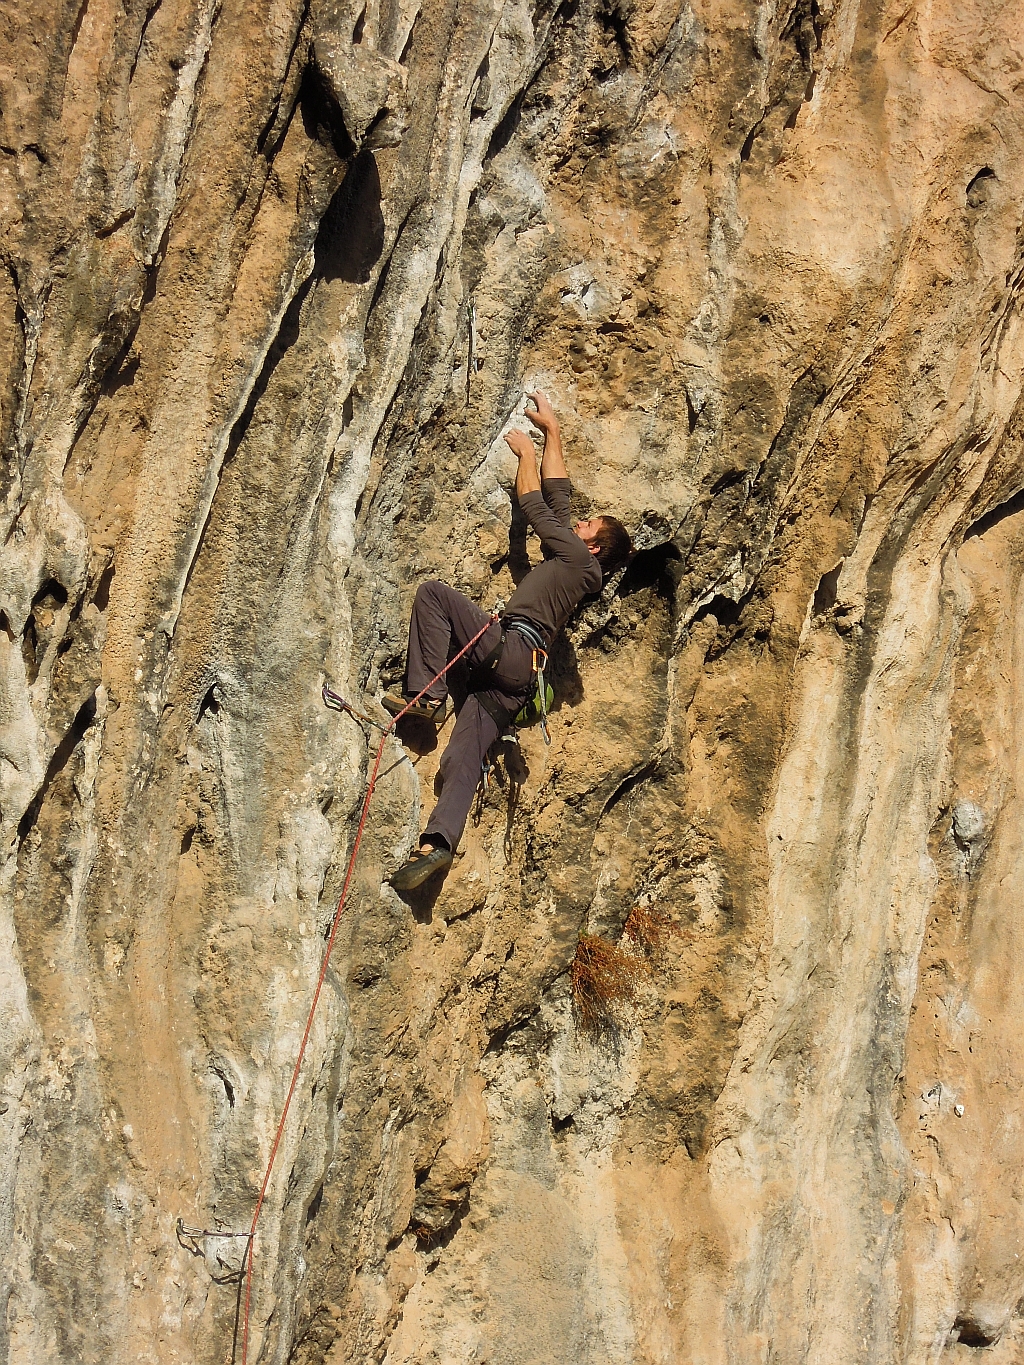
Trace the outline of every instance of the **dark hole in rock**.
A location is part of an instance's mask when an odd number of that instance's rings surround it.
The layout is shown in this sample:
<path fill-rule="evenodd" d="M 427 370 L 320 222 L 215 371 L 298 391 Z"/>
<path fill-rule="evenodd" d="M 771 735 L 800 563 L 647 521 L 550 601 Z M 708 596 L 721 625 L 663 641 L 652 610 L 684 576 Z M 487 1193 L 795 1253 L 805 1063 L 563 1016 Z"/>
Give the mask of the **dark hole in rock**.
<path fill-rule="evenodd" d="M 412 1221 L 406 1230 L 415 1236 L 420 1250 L 428 1250 L 449 1245 L 459 1230 L 469 1205 L 469 1191 L 464 1186 L 441 1199 L 440 1206 L 436 1204 L 428 1208 L 414 1208 Z"/>
<path fill-rule="evenodd" d="M 693 616 L 693 624 L 712 616 L 720 626 L 728 626 L 735 625 L 739 620 L 741 609 L 740 604 L 724 596 L 716 595 Z"/>
<path fill-rule="evenodd" d="M 209 688 L 209 689 L 201 701 L 197 715 L 197 724 L 202 721 L 207 714 L 217 717 L 220 710 L 220 703 L 217 693 L 216 683 Z"/>
<path fill-rule="evenodd" d="M 687 410 L 687 420 L 688 432 L 691 436 L 696 428 L 699 416 L 699 412 L 694 406 L 688 391 L 685 394 Z"/>
<path fill-rule="evenodd" d="M 384 247 L 385 225 L 381 207 L 382 189 L 376 160 L 371 150 L 363 150 L 355 157 L 322 219 L 315 243 L 316 273 L 319 278 L 361 284 L 370 282 L 372 268 L 380 258 Z"/>
<path fill-rule="evenodd" d="M 520 92 L 516 97 L 492 134 L 485 158 L 485 162 L 496 156 L 508 145 L 518 128 L 522 112 L 523 92 Z"/>
<path fill-rule="evenodd" d="M 44 609 L 54 610 L 67 604 L 68 598 L 68 592 L 57 579 L 51 577 L 46 579 L 38 591 L 32 603 L 33 609 L 40 607 Z"/>
<path fill-rule="evenodd" d="M 366 13 L 365 5 L 357 18 L 353 31 L 352 38 L 353 45 L 359 45 L 362 41 L 364 32 Z"/>
<path fill-rule="evenodd" d="M 375 963 L 364 963 L 357 966 L 351 975 L 351 980 L 361 989 L 369 989 L 378 983 L 382 978 L 383 973 Z"/>
<path fill-rule="evenodd" d="M 522 1018 L 514 1019 L 494 1030 L 490 1036 L 485 1052 L 489 1054 L 500 1051 L 512 1036 L 527 1027 L 531 1020 L 532 1014 Z"/>
<path fill-rule="evenodd" d="M 997 1336 L 966 1315 L 960 1315 L 955 1321 L 952 1329 L 954 1338 L 962 1345 L 974 1348 L 985 1348 L 995 1344 Z"/>
<path fill-rule="evenodd" d="M 603 814 L 607 815 L 618 804 L 636 788 L 655 774 L 659 765 L 656 759 L 646 764 L 636 773 L 630 775 L 622 781 L 609 798 L 605 805 Z"/>
<path fill-rule="evenodd" d="M 822 575 L 814 595 L 812 606 L 812 615 L 817 616 L 823 615 L 836 606 L 838 583 L 843 565 L 841 563 L 833 569 Z"/>
<path fill-rule="evenodd" d="M 740 158 L 741 162 L 745 162 L 749 161 L 752 151 L 754 143 L 762 125 L 759 121 L 749 132 L 742 145 L 740 152 Z"/>
<path fill-rule="evenodd" d="M 94 691 L 81 707 L 72 724 L 52 755 L 38 793 L 21 818 L 18 827 L 18 840 L 23 842 L 35 824 L 47 793 L 53 781 L 65 767 L 95 719 L 97 704 Z"/>
<path fill-rule="evenodd" d="M 716 497 L 723 492 L 745 481 L 749 475 L 746 469 L 730 469 L 723 472 L 712 484 L 709 490 L 712 497 Z"/>
<path fill-rule="evenodd" d="M 681 558 L 678 548 L 671 541 L 635 552 L 617 589 L 618 597 L 627 597 L 636 592 L 648 588 L 655 588 L 668 596 L 673 590 L 680 574 Z"/>
<path fill-rule="evenodd" d="M 988 203 L 997 178 L 994 171 L 988 167 L 983 167 L 971 180 L 966 191 L 966 204 L 973 209 L 980 209 Z"/>
<path fill-rule="evenodd" d="M 1021 490 L 1006 501 L 998 505 L 976 521 L 967 531 L 964 536 L 964 541 L 976 537 L 984 535 L 1005 519 L 1024 511 L 1024 490 Z"/>
<path fill-rule="evenodd" d="M 571 1113 L 563 1118 L 559 1118 L 556 1116 L 552 1116 L 551 1125 L 553 1132 L 560 1133 L 574 1126 L 574 1118 Z"/>
<path fill-rule="evenodd" d="M 122 348 L 124 354 L 118 353 L 108 371 L 104 385 L 105 392 L 110 396 L 116 394 L 121 388 L 134 385 L 141 364 L 140 357 L 130 354 L 130 348 L 135 334 Z"/>
<path fill-rule="evenodd" d="M 30 684 L 35 681 L 37 674 L 38 641 L 34 616 L 30 614 L 23 629 L 21 649 L 26 671 L 27 680 Z"/>
<path fill-rule="evenodd" d="M 612 8 L 597 14 L 599 21 L 607 36 L 613 40 L 624 63 L 628 65 L 630 58 L 628 36 L 625 18 L 617 9 Z"/>
<path fill-rule="evenodd" d="M 305 68 L 300 89 L 299 106 L 304 128 L 308 137 L 326 147 L 331 147 L 340 161 L 347 161 L 355 155 L 355 146 L 345 126 L 341 111 L 317 69 L 312 65 Z"/>
<path fill-rule="evenodd" d="M 324 1193 L 324 1186 L 321 1184 L 311 1200 L 305 1215 L 305 1221 L 307 1226 L 317 1215 L 322 1204 Z"/>
<path fill-rule="evenodd" d="M 98 610 L 105 611 L 109 605 L 110 586 L 115 572 L 115 567 L 112 561 L 103 571 L 97 585 L 94 598 L 94 603 Z"/>
<path fill-rule="evenodd" d="M 213 1067 L 214 1071 L 216 1075 L 220 1080 L 224 1088 L 225 1094 L 230 1108 L 235 1108 L 235 1094 L 234 1089 L 230 1081 L 223 1071 L 217 1067 Z"/>
<path fill-rule="evenodd" d="M 68 601 L 67 591 L 57 579 L 50 577 L 44 581 L 32 601 L 32 607 L 22 634 L 22 652 L 29 684 L 34 682 L 38 674 L 40 655 L 44 652 L 49 629 L 53 624 L 52 618 Z"/>

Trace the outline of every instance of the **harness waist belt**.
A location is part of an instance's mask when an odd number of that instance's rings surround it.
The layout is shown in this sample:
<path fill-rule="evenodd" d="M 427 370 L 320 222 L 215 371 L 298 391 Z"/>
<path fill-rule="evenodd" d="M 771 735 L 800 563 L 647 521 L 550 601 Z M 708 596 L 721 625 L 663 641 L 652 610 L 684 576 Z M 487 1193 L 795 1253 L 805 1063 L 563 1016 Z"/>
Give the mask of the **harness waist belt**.
<path fill-rule="evenodd" d="M 513 630 L 522 636 L 533 649 L 547 651 L 547 644 L 544 636 L 539 629 L 531 622 L 522 618 L 510 618 L 506 617 L 502 619 L 502 626 L 507 630 Z"/>

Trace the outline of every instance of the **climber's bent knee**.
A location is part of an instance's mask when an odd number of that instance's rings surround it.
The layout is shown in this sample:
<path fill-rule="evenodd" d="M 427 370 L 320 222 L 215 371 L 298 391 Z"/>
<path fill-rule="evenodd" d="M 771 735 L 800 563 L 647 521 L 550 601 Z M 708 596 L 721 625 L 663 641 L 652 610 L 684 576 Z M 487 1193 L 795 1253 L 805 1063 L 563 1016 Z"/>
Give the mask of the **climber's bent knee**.
<path fill-rule="evenodd" d="M 418 602 L 422 599 L 427 599 L 440 597 L 447 590 L 449 585 L 440 580 L 426 580 L 418 586 L 414 600 Z"/>

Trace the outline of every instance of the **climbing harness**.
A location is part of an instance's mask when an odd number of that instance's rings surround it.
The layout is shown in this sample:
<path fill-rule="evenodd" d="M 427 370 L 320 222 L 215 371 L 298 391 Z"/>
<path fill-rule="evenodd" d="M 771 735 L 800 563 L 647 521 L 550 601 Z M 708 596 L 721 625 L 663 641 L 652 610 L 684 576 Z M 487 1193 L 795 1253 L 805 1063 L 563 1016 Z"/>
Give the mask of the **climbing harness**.
<path fill-rule="evenodd" d="M 544 635 L 532 622 L 523 618 L 513 617 L 506 617 L 504 623 L 506 630 L 513 630 L 525 639 L 532 649 L 544 651 L 546 643 Z"/>
<path fill-rule="evenodd" d="M 517 618 L 507 621 L 507 628 L 517 631 L 532 648 L 532 669 L 534 677 L 532 693 L 513 721 L 516 726 L 524 727 L 539 722 L 546 746 L 551 742 L 547 724 L 548 711 L 554 700 L 554 693 L 544 676 L 548 661 L 548 655 L 544 636 L 530 621 Z"/>
<path fill-rule="evenodd" d="M 548 662 L 545 637 L 531 621 L 515 617 L 503 617 L 501 636 L 494 647 L 472 671 L 468 681 L 468 690 L 476 694 L 481 705 L 494 719 L 500 730 L 510 726 L 526 727 L 539 722 L 546 746 L 551 743 L 547 722 L 548 712 L 554 700 L 554 692 L 543 676 Z M 533 680 L 529 695 L 517 714 L 507 711 L 496 702 L 484 695 L 489 689 L 489 684 L 501 660 L 509 631 L 514 631 L 522 637 L 531 648 Z"/>
<path fill-rule="evenodd" d="M 291 1102 L 295 1092 L 312 1028 L 316 1009 L 325 980 L 364 831 L 369 807 L 377 781 L 386 741 L 407 710 L 422 698 L 433 685 L 481 639 L 496 618 L 489 618 L 487 622 L 401 711 L 384 726 L 364 795 L 360 816 L 341 891 L 332 922 L 300 1045 L 248 1233 L 215 1235 L 243 1236 L 247 1238 L 241 1365 L 248 1365 L 248 1348 L 255 1238 L 259 1217 L 266 1198 L 271 1176 L 282 1139 Z M 356 714 L 347 704 L 343 707 L 327 703 Z"/>

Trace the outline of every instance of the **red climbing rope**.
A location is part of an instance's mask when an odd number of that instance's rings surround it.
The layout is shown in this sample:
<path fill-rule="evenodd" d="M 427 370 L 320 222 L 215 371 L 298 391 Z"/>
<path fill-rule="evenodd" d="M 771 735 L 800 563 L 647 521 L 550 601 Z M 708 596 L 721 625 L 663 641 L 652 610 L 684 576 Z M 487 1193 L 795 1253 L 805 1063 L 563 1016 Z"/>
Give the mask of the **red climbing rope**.
<path fill-rule="evenodd" d="M 247 1365 L 254 1245 L 257 1224 L 264 1202 L 310 1035 L 316 1009 L 324 982 L 365 826 L 370 802 L 374 792 L 385 743 L 397 723 L 415 703 L 461 659 L 483 635 L 497 617 L 495 615 L 477 633 L 383 729 L 362 805 L 361 813 L 342 888 L 336 908 L 300 1046 L 248 1234 L 246 1262 L 246 1285 L 243 1321 L 242 1365 Z"/>

